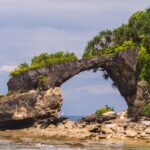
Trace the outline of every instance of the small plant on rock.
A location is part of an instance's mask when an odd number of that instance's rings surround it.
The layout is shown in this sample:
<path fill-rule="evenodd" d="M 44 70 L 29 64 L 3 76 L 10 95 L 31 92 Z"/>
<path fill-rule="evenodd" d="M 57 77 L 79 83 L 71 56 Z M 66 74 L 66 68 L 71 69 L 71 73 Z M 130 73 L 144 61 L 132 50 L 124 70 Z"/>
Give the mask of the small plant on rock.
<path fill-rule="evenodd" d="M 106 105 L 104 108 L 101 108 L 96 111 L 96 115 L 99 116 L 107 112 L 114 111 L 114 108 L 110 107 Z"/>
<path fill-rule="evenodd" d="M 14 93 L 12 91 L 8 91 L 7 96 L 10 96 Z"/>
<path fill-rule="evenodd" d="M 1 94 L 0 93 L 0 98 L 3 98 L 5 96 Z"/>
<path fill-rule="evenodd" d="M 39 79 L 38 88 L 40 90 L 44 90 L 46 87 L 46 76 L 44 75 L 40 75 L 38 79 Z"/>
<path fill-rule="evenodd" d="M 143 106 L 141 113 L 143 115 L 145 115 L 148 116 L 146 115 L 150 116 L 150 103 L 146 104 L 148 105 Z"/>

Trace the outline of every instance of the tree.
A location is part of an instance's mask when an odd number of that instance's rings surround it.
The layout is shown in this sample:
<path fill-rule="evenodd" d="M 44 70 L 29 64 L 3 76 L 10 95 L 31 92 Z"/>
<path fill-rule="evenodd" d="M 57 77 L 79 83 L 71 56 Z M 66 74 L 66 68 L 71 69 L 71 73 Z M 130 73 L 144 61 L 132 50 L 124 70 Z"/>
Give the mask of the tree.
<path fill-rule="evenodd" d="M 111 54 L 115 54 L 116 52 L 125 50 L 129 48 L 133 48 L 135 47 L 139 49 L 140 50 L 139 59 L 140 71 L 140 75 L 141 79 L 146 80 L 149 84 L 150 86 L 150 8 L 146 9 L 148 10 L 143 11 L 139 11 L 133 14 L 129 19 L 128 23 L 121 26 L 111 31 L 109 30 L 103 31 L 101 32 L 90 41 L 88 43 L 84 52 L 83 57 L 87 57 L 100 56 Z"/>

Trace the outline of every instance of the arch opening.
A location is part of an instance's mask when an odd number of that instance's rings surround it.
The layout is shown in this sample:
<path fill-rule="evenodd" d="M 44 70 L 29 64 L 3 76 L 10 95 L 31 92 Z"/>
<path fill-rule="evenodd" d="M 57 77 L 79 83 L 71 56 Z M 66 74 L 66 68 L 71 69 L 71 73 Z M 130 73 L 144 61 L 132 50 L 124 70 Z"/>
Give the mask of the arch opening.
<path fill-rule="evenodd" d="M 107 105 L 111 107 L 113 107 L 116 112 L 120 112 L 126 109 L 127 108 L 127 104 L 123 97 L 120 94 L 118 89 L 113 87 L 112 86 L 113 82 L 109 77 L 107 81 L 103 78 L 103 73 L 102 71 L 98 71 L 94 73 L 93 74 L 93 70 L 88 70 L 90 71 L 85 71 L 73 77 L 69 80 L 67 82 L 63 83 L 61 87 L 63 92 L 63 103 L 60 115 L 67 117 L 72 120 L 76 120 L 91 114 L 95 113 L 96 110 L 100 108 L 104 107 Z"/>

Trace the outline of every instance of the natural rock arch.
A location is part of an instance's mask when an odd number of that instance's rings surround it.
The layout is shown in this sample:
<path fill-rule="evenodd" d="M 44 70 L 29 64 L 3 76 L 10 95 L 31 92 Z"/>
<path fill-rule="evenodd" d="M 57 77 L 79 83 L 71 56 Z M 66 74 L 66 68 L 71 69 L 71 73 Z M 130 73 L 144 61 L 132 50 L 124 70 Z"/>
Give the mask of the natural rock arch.
<path fill-rule="evenodd" d="M 128 50 L 120 52 L 114 55 L 99 57 L 84 59 L 79 60 L 70 62 L 53 64 L 44 66 L 39 68 L 29 70 L 19 75 L 15 76 L 9 80 L 8 85 L 9 91 L 11 91 L 12 95 L 3 97 L 0 102 L 0 129 L 6 128 L 10 128 L 22 125 L 25 126 L 28 124 L 31 124 L 37 121 L 45 119 L 49 122 L 58 120 L 58 115 L 61 109 L 63 99 L 62 96 L 60 86 L 66 81 L 83 71 L 93 69 L 97 69 L 101 68 L 106 71 L 117 87 L 120 93 L 124 98 L 127 103 L 128 107 L 128 117 L 135 117 L 139 116 L 142 107 L 149 101 L 150 97 L 148 89 L 143 84 L 139 79 L 138 60 L 138 49 L 128 49 Z M 42 89 L 40 88 L 42 83 Z M 42 81 L 40 80 L 42 76 Z"/>
<path fill-rule="evenodd" d="M 34 69 L 27 71 L 22 74 L 10 79 L 8 83 L 9 90 L 15 92 L 19 91 L 22 92 L 26 92 L 33 89 L 37 89 L 41 83 L 40 84 L 39 78 L 41 75 L 45 77 L 46 80 L 45 85 L 45 89 L 49 89 L 54 87 L 58 87 L 66 81 L 76 75 L 83 71 L 92 69 L 96 69 L 101 68 L 105 70 L 118 88 L 118 89 L 120 93 L 124 98 L 128 105 L 129 109 L 129 115 L 134 115 L 136 114 L 132 111 L 135 103 L 137 90 L 138 78 L 138 50 L 136 49 L 128 49 L 128 50 L 121 52 L 120 52 L 113 56 L 105 56 L 86 59 L 83 59 L 75 61 L 63 63 L 59 63 L 45 66 L 40 68 Z"/>

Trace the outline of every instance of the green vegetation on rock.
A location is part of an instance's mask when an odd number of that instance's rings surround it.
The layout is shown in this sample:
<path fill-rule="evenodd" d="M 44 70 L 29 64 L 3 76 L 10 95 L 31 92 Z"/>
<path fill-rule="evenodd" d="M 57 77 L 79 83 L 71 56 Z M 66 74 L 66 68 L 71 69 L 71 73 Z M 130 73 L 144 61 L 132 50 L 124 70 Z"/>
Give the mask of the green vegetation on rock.
<path fill-rule="evenodd" d="M 46 76 L 44 75 L 40 75 L 39 78 L 39 88 L 38 86 L 39 90 L 44 90 L 46 87 L 45 88 L 46 84 Z"/>
<path fill-rule="evenodd" d="M 45 65 L 57 63 L 63 62 L 67 62 L 77 60 L 77 58 L 75 54 L 74 53 L 70 53 L 66 52 L 66 53 L 62 51 L 57 52 L 52 54 L 43 53 L 39 55 L 32 58 L 31 63 L 31 64 L 24 63 L 19 65 L 18 68 L 17 68 L 10 73 L 10 76 L 13 76 L 18 75 L 32 68 L 37 68 Z"/>
<path fill-rule="evenodd" d="M 114 31 L 109 30 L 103 31 L 101 32 L 90 41 L 88 43 L 85 49 L 83 56 L 83 58 L 86 58 L 98 56 L 112 55 L 118 52 L 128 49 L 136 48 L 139 49 L 139 57 L 140 75 L 141 79 L 145 80 L 146 81 L 150 84 L 150 8 L 144 11 L 139 11 L 133 14 L 130 18 L 127 24 L 123 24 L 123 25 L 113 30 Z"/>
<path fill-rule="evenodd" d="M 149 117 L 150 113 L 150 103 L 149 103 L 143 107 L 141 112 L 143 116 L 144 115 L 148 115 Z"/>
<path fill-rule="evenodd" d="M 3 98 L 5 96 L 1 94 L 0 93 L 0 98 Z"/>
<path fill-rule="evenodd" d="M 13 92 L 9 90 L 6 95 L 9 96 L 10 96 L 14 93 Z"/>
<path fill-rule="evenodd" d="M 114 110 L 113 108 L 106 105 L 106 107 L 98 109 L 96 112 L 96 115 L 100 116 L 101 115 L 105 113 L 110 112 Z"/>
<path fill-rule="evenodd" d="M 70 53 L 66 52 L 66 53 L 62 51 L 57 52 L 52 54 L 43 53 L 39 55 L 34 57 L 31 62 L 31 68 L 36 68 L 40 67 L 44 65 L 57 63 L 62 62 L 67 62 L 77 60 L 77 58 L 75 54 L 74 53 Z"/>
<path fill-rule="evenodd" d="M 87 58 L 101 56 L 113 55 L 117 53 L 118 52 L 123 51 L 127 49 L 131 49 L 135 48 L 139 49 L 139 60 L 140 78 L 141 80 L 145 80 L 150 86 L 150 8 L 144 11 L 139 11 L 133 14 L 129 19 L 128 23 L 124 24 L 121 26 L 113 30 L 108 30 L 102 31 L 97 35 L 90 41 L 88 43 L 84 52 L 83 57 L 83 58 Z M 62 51 L 59 52 L 51 54 L 43 53 L 39 55 L 34 57 L 31 62 L 31 64 L 24 63 L 19 65 L 16 69 L 11 72 L 10 75 L 11 76 L 17 75 L 32 68 L 37 68 L 48 64 L 52 64 L 61 62 L 65 62 L 77 60 L 77 58 L 74 53 L 65 53 Z"/>
<path fill-rule="evenodd" d="M 18 75 L 25 71 L 27 71 L 29 68 L 30 70 L 30 68 L 29 64 L 25 63 L 23 63 L 19 65 L 18 68 L 17 68 L 11 72 L 10 71 L 10 76 Z"/>

